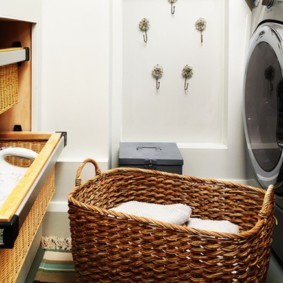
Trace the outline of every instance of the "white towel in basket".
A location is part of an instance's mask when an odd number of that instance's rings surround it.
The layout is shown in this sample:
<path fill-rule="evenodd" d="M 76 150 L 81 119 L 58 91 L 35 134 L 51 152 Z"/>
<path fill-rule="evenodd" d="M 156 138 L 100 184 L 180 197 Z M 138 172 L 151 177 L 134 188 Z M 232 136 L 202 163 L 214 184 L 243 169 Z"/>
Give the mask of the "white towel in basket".
<path fill-rule="evenodd" d="M 111 209 L 115 211 L 134 215 L 136 216 L 149 218 L 173 224 L 184 225 L 189 219 L 191 214 L 191 210 L 190 206 L 181 203 L 175 204 L 170 204 L 166 205 L 151 203 L 135 201 L 130 201 L 123 203 L 116 207 Z"/>
<path fill-rule="evenodd" d="M 1 207 L 3 203 L 4 203 L 8 196 L 16 185 L 17 185 L 22 176 L 21 174 L 13 173 L 2 173 L 0 170 L 0 207 Z"/>
<path fill-rule="evenodd" d="M 227 220 L 206 220 L 198 218 L 190 218 L 189 222 L 188 223 L 188 227 L 199 229 L 212 231 L 217 232 L 237 233 L 239 233 L 239 229 L 238 225 L 234 224 Z"/>
<path fill-rule="evenodd" d="M 0 207 L 4 203 L 8 196 L 28 169 L 28 167 L 24 167 L 13 165 L 4 159 L 8 156 L 25 158 L 29 160 L 33 160 L 37 157 L 37 153 L 30 149 L 23 148 L 19 147 L 2 147 L 0 150 Z"/>

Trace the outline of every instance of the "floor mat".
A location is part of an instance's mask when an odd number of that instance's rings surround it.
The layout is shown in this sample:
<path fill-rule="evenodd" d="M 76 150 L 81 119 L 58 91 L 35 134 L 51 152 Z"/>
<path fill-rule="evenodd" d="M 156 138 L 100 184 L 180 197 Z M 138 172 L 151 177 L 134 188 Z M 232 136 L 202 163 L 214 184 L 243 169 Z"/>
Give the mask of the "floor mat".
<path fill-rule="evenodd" d="M 75 273 L 72 255 L 71 250 L 71 245 L 69 239 L 62 239 L 51 237 L 42 239 L 42 247 L 44 250 L 43 258 L 40 264 L 33 283 L 71 283 L 75 282 Z"/>

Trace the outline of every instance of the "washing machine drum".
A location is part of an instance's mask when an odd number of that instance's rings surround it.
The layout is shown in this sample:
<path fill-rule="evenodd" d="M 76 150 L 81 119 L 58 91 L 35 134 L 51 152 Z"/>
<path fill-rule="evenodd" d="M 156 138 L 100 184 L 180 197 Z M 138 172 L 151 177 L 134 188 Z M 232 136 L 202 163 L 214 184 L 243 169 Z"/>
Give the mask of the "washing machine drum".
<path fill-rule="evenodd" d="M 283 157 L 282 153 L 283 143 L 283 79 L 282 75 L 283 63 L 283 52 L 281 38 L 283 34 L 283 26 L 275 24 L 265 24 L 257 28 L 251 39 L 251 43 L 249 51 L 245 75 L 245 80 L 244 117 L 245 133 L 249 157 L 257 179 L 261 186 L 265 188 L 271 184 L 275 184 L 279 185 L 283 180 L 283 174 L 282 163 Z M 279 191 L 283 192 L 282 186 L 280 186 Z"/>

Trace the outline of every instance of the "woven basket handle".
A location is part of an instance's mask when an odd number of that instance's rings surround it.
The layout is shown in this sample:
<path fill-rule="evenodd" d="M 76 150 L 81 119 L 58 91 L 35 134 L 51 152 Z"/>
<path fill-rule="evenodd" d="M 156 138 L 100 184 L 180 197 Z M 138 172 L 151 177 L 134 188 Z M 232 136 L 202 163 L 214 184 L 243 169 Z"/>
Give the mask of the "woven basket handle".
<path fill-rule="evenodd" d="M 95 169 L 96 175 L 101 175 L 101 171 L 96 161 L 92 159 L 88 158 L 89 159 L 86 159 L 82 162 L 78 168 L 76 173 L 75 186 L 80 186 L 82 181 L 81 179 L 81 175 L 82 171 L 86 164 L 90 163 L 94 165 Z"/>
<path fill-rule="evenodd" d="M 270 185 L 267 190 L 265 194 L 264 200 L 263 201 L 263 205 L 261 211 L 259 212 L 259 216 L 265 218 L 269 216 L 270 212 L 272 212 L 274 208 L 275 200 L 274 191 L 275 189 L 273 185 Z"/>

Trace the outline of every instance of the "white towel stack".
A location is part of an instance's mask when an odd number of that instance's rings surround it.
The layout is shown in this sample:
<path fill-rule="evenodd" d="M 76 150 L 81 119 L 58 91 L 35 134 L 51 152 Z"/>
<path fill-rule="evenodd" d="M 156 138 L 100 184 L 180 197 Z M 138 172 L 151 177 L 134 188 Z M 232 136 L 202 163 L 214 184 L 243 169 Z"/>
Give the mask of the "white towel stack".
<path fill-rule="evenodd" d="M 135 201 L 129 201 L 129 202 L 121 203 L 123 204 L 111 209 L 117 212 L 120 212 L 153 219 L 173 224 L 183 225 L 189 220 L 191 213 L 191 208 L 184 204 L 172 204 L 166 205 L 150 203 Z"/>
<path fill-rule="evenodd" d="M 9 195 L 28 169 L 28 167 L 24 167 L 13 165 L 4 159 L 8 156 L 20 157 L 25 158 L 30 160 L 34 160 L 38 155 L 37 153 L 30 149 L 23 148 L 19 147 L 6 147 L 0 149 L 0 207 L 4 203 Z"/>
<path fill-rule="evenodd" d="M 238 225 L 234 224 L 227 220 L 205 220 L 197 218 L 190 218 L 189 222 L 188 223 L 188 227 L 205 230 L 217 232 L 237 233 L 239 233 L 239 229 Z"/>
<path fill-rule="evenodd" d="M 217 232 L 239 233 L 239 229 L 238 225 L 234 224 L 229 221 L 225 220 L 205 220 L 198 218 L 191 218 L 192 208 L 189 206 L 181 203 L 177 204 L 172 204 L 166 205 L 151 203 L 135 201 L 129 201 L 124 203 L 123 203 L 116 207 L 112 208 L 113 211 L 120 212 L 133 215 L 157 220 L 173 224 L 182 225 L 187 225 L 188 227 L 205 230 Z"/>
<path fill-rule="evenodd" d="M 14 172 L 8 173 L 4 173 L 0 172 L 0 208 L 3 203 L 4 203 L 8 196 L 19 181 L 22 177 L 22 174 L 12 173 Z"/>

